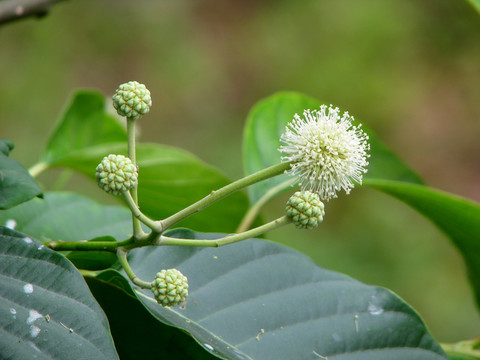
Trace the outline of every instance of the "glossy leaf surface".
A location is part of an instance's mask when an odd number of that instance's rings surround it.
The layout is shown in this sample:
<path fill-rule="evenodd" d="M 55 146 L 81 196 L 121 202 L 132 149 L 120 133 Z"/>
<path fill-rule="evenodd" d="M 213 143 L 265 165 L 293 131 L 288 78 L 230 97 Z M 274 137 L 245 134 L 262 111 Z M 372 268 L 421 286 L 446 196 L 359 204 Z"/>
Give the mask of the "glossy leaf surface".
<path fill-rule="evenodd" d="M 13 360 L 36 359 L 55 359 L 59 360 L 76 359 L 118 359 L 105 315 L 91 294 L 81 275 L 72 264 L 61 255 L 48 249 L 40 242 L 8 228 L 0 227 L 0 358 Z"/>
<path fill-rule="evenodd" d="M 154 360 L 166 358 L 199 360 L 216 359 L 213 355 L 201 350 L 195 340 L 182 330 L 166 325 L 155 318 L 150 313 L 136 297 L 133 292 L 125 292 L 129 286 L 125 278 L 116 271 L 110 270 L 104 272 L 96 278 L 86 278 L 89 287 L 107 315 L 111 329 L 112 335 L 115 341 L 119 355 L 121 359 L 142 360 Z M 151 344 L 155 345 L 153 350 Z"/>
<path fill-rule="evenodd" d="M 104 206 L 84 196 L 67 192 L 48 192 L 43 199 L 35 199 L 11 209 L 0 212 L 0 224 L 5 224 L 9 221 L 15 223 L 15 229 L 43 241 L 72 241 L 89 240 L 104 236 L 109 236 L 117 240 L 126 240 L 132 233 L 131 213 L 126 209 L 120 206 Z"/>
<path fill-rule="evenodd" d="M 138 276 L 149 282 L 160 269 L 177 268 L 188 277 L 190 286 L 188 302 L 185 307 L 163 308 L 154 301 L 150 292 L 143 290 L 139 297 L 144 304 L 160 321 L 185 329 L 208 351 L 222 358 L 235 359 L 314 359 L 320 356 L 349 360 L 370 359 L 446 359 L 445 355 L 426 329 L 416 312 L 395 295 L 385 289 L 363 284 L 346 276 L 320 268 L 305 256 L 284 246 L 262 240 L 248 240 L 237 244 L 218 248 L 167 247 L 138 249 L 133 252 L 130 262 Z M 185 230 L 176 230 L 168 235 L 189 238 L 213 238 L 220 235 L 195 233 Z M 129 289 L 125 278 L 112 276 L 111 281 L 122 284 L 117 287 Z"/>
<path fill-rule="evenodd" d="M 434 189 L 420 185 L 388 181 L 378 181 L 370 180 L 366 183 L 371 186 L 395 197 L 411 206 L 429 219 L 448 236 L 461 253 L 466 263 L 478 304 L 480 304 L 480 205 L 466 199 Z"/>
<path fill-rule="evenodd" d="M 35 199 L 8 210 L 0 211 L 0 224 L 8 224 L 17 230 L 43 241 L 79 241 L 83 240 L 102 241 L 115 241 L 124 240 L 132 235 L 132 226 L 131 215 L 126 208 L 119 206 L 105 206 L 78 194 L 65 192 L 46 192 L 44 199 Z M 81 252 L 77 251 L 65 254 L 78 268 L 89 270 L 105 269 L 113 265 L 117 260 L 115 254 L 95 251 Z"/>
<path fill-rule="evenodd" d="M 11 141 L 4 139 L 0 139 L 0 209 L 8 209 L 31 199 L 36 196 L 40 195 L 42 191 L 34 179 L 24 167 L 17 161 L 9 157 L 10 152 L 14 149 L 14 145 Z"/>

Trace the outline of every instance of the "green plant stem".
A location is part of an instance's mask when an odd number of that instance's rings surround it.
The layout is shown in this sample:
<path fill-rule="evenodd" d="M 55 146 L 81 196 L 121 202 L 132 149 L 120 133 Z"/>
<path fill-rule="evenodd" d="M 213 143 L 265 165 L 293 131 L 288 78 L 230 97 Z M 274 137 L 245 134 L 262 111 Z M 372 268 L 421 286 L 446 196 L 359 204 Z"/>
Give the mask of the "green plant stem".
<path fill-rule="evenodd" d="M 261 226 L 239 234 L 234 234 L 228 235 L 222 238 L 210 240 L 192 239 L 186 239 L 172 238 L 162 235 L 152 244 L 159 246 L 184 246 L 207 247 L 219 247 L 237 242 L 260 235 L 288 224 L 292 221 L 285 216 L 284 216 Z"/>
<path fill-rule="evenodd" d="M 116 253 L 121 250 L 125 252 L 132 249 L 150 245 L 159 246 L 185 246 L 208 247 L 218 247 L 230 244 L 258 236 L 267 232 L 274 230 L 292 222 L 285 215 L 273 221 L 255 228 L 241 233 L 228 235 L 222 238 L 210 240 L 181 239 L 164 236 L 160 233 L 154 231 L 144 238 L 136 241 L 132 238 L 122 241 L 117 242 L 113 241 L 76 241 L 72 242 L 54 241 L 45 243 L 46 246 L 56 251 L 106 251 Z"/>
<path fill-rule="evenodd" d="M 140 211 L 132 196 L 132 194 L 128 191 L 123 191 L 122 193 L 127 204 L 134 217 L 150 228 L 155 231 L 159 228 L 159 222 L 153 220 L 149 218 Z M 144 238 L 148 235 L 144 234 Z"/>
<path fill-rule="evenodd" d="M 44 245 L 55 251 L 106 251 L 115 253 L 119 247 L 126 247 L 134 243 L 132 238 L 126 240 L 117 242 L 115 241 L 73 241 L 69 242 L 61 241 L 53 241 L 44 243 Z"/>
<path fill-rule="evenodd" d="M 233 193 L 255 183 L 281 174 L 286 170 L 290 168 L 290 163 L 279 163 L 233 182 L 220 189 L 212 191 L 211 193 L 202 199 L 175 214 L 159 222 L 161 226 L 160 227 L 159 232 L 163 231 L 192 215 L 202 210 L 215 202 L 220 200 Z"/>
<path fill-rule="evenodd" d="M 36 178 L 39 175 L 44 171 L 49 168 L 49 164 L 45 162 L 38 162 L 28 169 L 28 170 L 32 177 Z"/>
<path fill-rule="evenodd" d="M 132 118 L 127 118 L 127 126 L 128 156 L 134 165 L 136 166 L 136 149 L 135 140 L 136 142 L 135 135 L 135 120 Z M 145 234 L 144 233 L 139 220 L 133 213 L 132 216 L 133 230 L 134 238 L 137 240 L 143 238 Z M 138 185 L 135 185 L 131 190 L 131 194 L 135 205 L 138 205 Z"/>
<path fill-rule="evenodd" d="M 441 345 L 443 349 L 447 354 L 452 355 L 457 355 L 474 359 L 480 359 L 480 349 L 478 349 L 478 339 L 467 341 L 462 341 L 457 343 L 451 344 L 442 343 Z"/>
<path fill-rule="evenodd" d="M 247 212 L 241 222 L 236 231 L 238 233 L 248 230 L 259 214 L 262 207 L 272 198 L 280 191 L 284 188 L 294 183 L 296 179 L 290 179 L 272 188 L 263 195 Z"/>
<path fill-rule="evenodd" d="M 133 283 L 138 286 L 145 289 L 151 289 L 151 283 L 149 282 L 144 281 L 138 277 L 136 275 L 128 263 L 127 257 L 127 253 L 124 249 L 120 248 L 117 251 L 117 257 L 125 272 L 132 282 Z"/>

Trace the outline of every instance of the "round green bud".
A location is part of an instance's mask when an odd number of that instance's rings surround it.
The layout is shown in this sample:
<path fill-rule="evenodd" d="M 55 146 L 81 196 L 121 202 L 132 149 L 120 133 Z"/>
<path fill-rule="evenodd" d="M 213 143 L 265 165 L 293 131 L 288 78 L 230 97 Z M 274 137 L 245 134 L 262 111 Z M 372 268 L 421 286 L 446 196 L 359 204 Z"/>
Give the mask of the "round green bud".
<path fill-rule="evenodd" d="M 173 307 L 182 304 L 186 299 L 188 295 L 188 278 L 176 269 L 169 269 L 167 270 L 163 270 L 157 273 L 155 278 L 151 285 L 151 289 L 158 303 L 164 306 Z"/>
<path fill-rule="evenodd" d="M 324 211 L 324 204 L 321 202 L 318 194 L 307 191 L 302 192 L 298 191 L 288 199 L 286 206 L 286 213 L 288 218 L 292 220 L 296 227 L 300 229 L 313 229 L 317 227 L 319 223 L 323 221 Z"/>
<path fill-rule="evenodd" d="M 132 188 L 137 184 L 138 174 L 138 169 L 129 158 L 122 155 L 117 155 L 111 154 L 106 156 L 96 168 L 96 178 L 99 185 L 103 190 L 114 195 L 118 195 Z"/>
<path fill-rule="evenodd" d="M 143 84 L 141 84 L 136 81 L 130 81 L 119 86 L 112 98 L 113 100 L 113 105 L 119 115 L 135 120 L 148 113 L 152 104 L 150 92 Z"/>

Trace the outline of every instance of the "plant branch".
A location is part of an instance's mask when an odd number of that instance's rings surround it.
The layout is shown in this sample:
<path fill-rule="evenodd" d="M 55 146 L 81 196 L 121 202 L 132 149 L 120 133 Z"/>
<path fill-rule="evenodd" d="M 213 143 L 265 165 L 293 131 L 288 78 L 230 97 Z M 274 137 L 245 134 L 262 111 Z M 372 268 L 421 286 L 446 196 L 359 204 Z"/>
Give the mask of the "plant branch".
<path fill-rule="evenodd" d="M 248 210 L 237 229 L 236 233 L 239 233 L 248 230 L 252 224 L 259 214 L 262 207 L 281 190 L 285 187 L 294 183 L 296 179 L 290 179 L 284 182 L 283 182 L 272 188 L 268 191 Z"/>
<path fill-rule="evenodd" d="M 4 24 L 10 22 L 18 20 L 31 16 L 35 16 L 39 17 L 44 16 L 49 12 L 52 6 L 59 2 L 64 0 L 4 0 L 0 2 L 0 24 Z"/>
<path fill-rule="evenodd" d="M 161 224 L 161 228 L 159 232 L 163 231 L 174 225 L 188 217 L 200 211 L 231 194 L 248 186 L 261 181 L 281 174 L 286 170 L 290 168 L 290 163 L 279 163 L 233 182 L 220 189 L 212 191 L 211 193 L 202 199 L 175 214 L 159 222 Z"/>
<path fill-rule="evenodd" d="M 134 165 L 137 166 L 136 163 L 135 126 L 135 120 L 132 118 L 127 118 L 127 128 L 128 150 L 128 156 Z M 134 238 L 137 240 L 145 236 L 139 220 L 137 216 L 132 213 L 132 218 Z M 131 190 L 131 194 L 134 204 L 138 207 L 138 185 L 135 185 Z"/>
<path fill-rule="evenodd" d="M 131 211 L 133 216 L 150 228 L 155 231 L 159 226 L 159 222 L 157 222 L 151 219 L 146 216 L 139 210 L 138 206 L 135 202 L 132 195 L 129 191 L 123 191 L 122 193 L 127 204 Z"/>
<path fill-rule="evenodd" d="M 122 241 L 89 241 L 85 240 L 81 241 L 71 241 L 67 242 L 63 241 L 52 241 L 43 244 L 51 249 L 57 251 L 106 251 L 115 253 L 119 247 L 124 246 L 128 246 L 133 243 L 133 239 L 132 238 Z"/>
<path fill-rule="evenodd" d="M 443 349 L 447 354 L 452 355 L 457 355 L 468 358 L 476 359 L 480 359 L 480 350 L 475 347 L 474 341 L 462 341 L 457 343 L 451 344 L 442 343 L 441 345 Z"/>
<path fill-rule="evenodd" d="M 44 171 L 49 168 L 49 164 L 44 162 L 39 162 L 37 163 L 28 169 L 29 172 L 31 176 L 35 178 L 39 175 Z M 1 14 L 1 9 L 0 8 L 0 12 Z M 0 3 L 1 5 L 1 0 Z"/>
<path fill-rule="evenodd" d="M 151 282 L 148 282 L 144 281 L 138 277 L 136 275 L 128 263 L 127 256 L 127 252 L 121 248 L 120 247 L 117 251 L 117 257 L 125 272 L 133 283 L 138 286 L 145 289 L 151 289 Z"/>
<path fill-rule="evenodd" d="M 192 239 L 186 239 L 172 238 L 161 235 L 157 240 L 153 242 L 153 245 L 162 246 L 185 246 L 208 247 L 218 247 L 230 244 L 258 236 L 267 232 L 288 224 L 292 221 L 285 216 L 284 216 L 266 224 L 242 233 L 228 235 L 222 238 L 210 240 Z"/>

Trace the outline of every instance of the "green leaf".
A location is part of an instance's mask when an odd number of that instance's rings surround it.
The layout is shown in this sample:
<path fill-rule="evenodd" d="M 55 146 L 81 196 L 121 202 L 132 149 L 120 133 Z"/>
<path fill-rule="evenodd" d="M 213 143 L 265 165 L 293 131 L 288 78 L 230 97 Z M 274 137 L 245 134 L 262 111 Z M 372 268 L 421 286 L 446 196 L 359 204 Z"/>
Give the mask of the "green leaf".
<path fill-rule="evenodd" d="M 167 217 L 209 194 L 211 192 L 229 183 L 228 179 L 217 170 L 209 166 L 188 152 L 166 146 L 143 144 L 137 144 L 137 163 L 140 167 L 139 188 L 140 208 L 148 215 L 158 219 Z M 80 91 L 75 94 L 70 105 L 62 116 L 58 127 L 52 136 L 42 157 L 42 162 L 48 166 L 64 167 L 78 171 L 95 180 L 95 169 L 104 157 L 110 154 L 127 154 L 126 132 L 116 119 L 105 112 L 105 99 L 102 94 L 90 91 Z M 220 205 L 215 205 L 193 217 L 184 221 L 181 225 L 205 231 L 220 231 L 231 232 L 235 230 L 247 208 L 248 200 L 244 194 L 239 193 L 224 199 Z"/>
<path fill-rule="evenodd" d="M 480 13 L 480 0 L 469 0 L 470 4 Z"/>
<path fill-rule="evenodd" d="M 461 355 L 453 354 L 449 354 L 448 359 L 451 360 L 477 360 L 480 358 L 476 356 Z"/>
<path fill-rule="evenodd" d="M 390 181 L 372 180 L 368 180 L 366 184 L 393 196 L 406 203 L 421 213 L 429 219 L 450 238 L 453 243 L 459 250 L 465 260 L 472 285 L 476 296 L 477 302 L 480 306 L 480 206 L 466 199 L 421 185 Z"/>
<path fill-rule="evenodd" d="M 9 156 L 10 152 L 14 149 L 14 143 L 7 139 L 0 139 L 0 153 L 6 156 Z"/>
<path fill-rule="evenodd" d="M 108 252 L 102 251 L 72 251 L 65 255 L 77 268 L 87 270 L 101 270 L 106 269 L 113 266 L 117 263 L 118 259 L 116 254 Z M 106 242 L 114 242 L 117 240 L 110 236 L 101 236 L 94 239 L 89 240 L 89 242 L 99 242 L 97 241 Z"/>
<path fill-rule="evenodd" d="M 48 249 L 39 242 L 22 234 L 0 226 L 0 358 L 5 359 L 17 360 L 32 359 L 118 359 L 109 330 L 107 319 L 93 297 L 80 274 L 71 263 L 61 255 Z"/>
<path fill-rule="evenodd" d="M 292 92 L 280 92 L 264 99 L 257 103 L 249 113 L 244 133 L 243 154 L 245 173 L 248 175 L 280 162 L 281 153 L 277 150 L 281 144 L 279 139 L 287 124 L 292 120 L 295 113 L 302 114 L 305 109 L 317 109 L 323 103 L 318 100 L 300 93 Z M 371 178 L 398 180 L 421 183 L 417 175 L 405 165 L 387 148 L 374 136 L 373 132 L 363 125 L 363 129 L 370 135 L 371 154 L 369 170 L 364 179 Z M 252 204 L 256 202 L 272 188 L 278 187 L 276 192 L 271 194 L 272 196 L 289 187 L 287 183 L 282 188 L 281 184 L 286 182 L 290 177 L 282 175 L 254 185 L 249 188 L 249 194 Z"/>
<path fill-rule="evenodd" d="M 15 224 L 15 229 L 43 241 L 77 241 L 93 239 L 91 241 L 107 241 L 124 240 L 132 235 L 132 225 L 131 214 L 126 208 L 118 206 L 107 206 L 101 205 L 86 197 L 77 194 L 65 192 L 46 192 L 44 200 L 35 199 L 8 210 L 0 211 L 0 224 Z M 90 251 L 86 252 L 75 251 L 66 254 L 67 258 L 79 268 L 89 270 L 96 270 L 108 268 L 118 261 L 114 253 Z"/>
<path fill-rule="evenodd" d="M 96 278 L 87 277 L 86 280 L 93 294 L 102 307 L 108 318 L 111 330 L 121 360 L 129 359 L 154 360 L 167 358 L 174 359 L 208 360 L 217 358 L 199 349 L 197 343 L 187 334 L 181 330 L 164 324 L 156 320 L 135 296 L 124 277 L 116 271 L 109 270 L 102 273 Z M 130 293 L 125 291 L 130 288 Z"/>
<path fill-rule="evenodd" d="M 150 311 L 161 321 L 183 329 L 191 334 L 208 351 L 222 358 L 231 359 L 298 359 L 339 358 L 347 360 L 375 359 L 446 359 L 445 354 L 428 332 L 417 313 L 399 298 L 386 289 L 363 284 L 346 276 L 320 268 L 304 255 L 288 248 L 268 241 L 251 239 L 243 242 L 219 248 L 165 247 L 136 249 L 129 260 L 139 278 L 150 281 L 160 269 L 177 268 L 188 277 L 190 294 L 185 307 L 163 308 L 153 300 L 151 292 L 142 289 L 139 298 Z M 170 231 L 169 236 L 203 239 L 217 237 L 221 235 L 195 233 L 185 230 Z M 118 288 L 125 288 L 125 283 Z"/>
<path fill-rule="evenodd" d="M 36 182 L 26 169 L 17 161 L 8 157 L 14 145 L 11 141 L 4 139 L 0 139 L 0 209 L 8 209 L 31 199 L 34 197 L 41 195 L 42 191 Z"/>
<path fill-rule="evenodd" d="M 125 208 L 118 206 L 109 206 L 101 205 L 86 197 L 74 193 L 64 192 L 46 192 L 44 199 L 35 199 L 11 209 L 0 212 L 0 223 L 4 224 L 9 220 L 15 223 L 15 229 L 43 241 L 76 241 L 93 239 L 104 236 L 109 236 L 117 240 L 124 240 L 132 235 L 132 225 L 130 212 Z"/>
<path fill-rule="evenodd" d="M 49 140 L 42 158 L 43 162 L 48 164 L 54 166 L 61 162 L 65 157 L 93 146 L 110 143 L 123 142 L 127 141 L 126 131 L 118 121 L 111 115 L 106 112 L 105 107 L 105 98 L 101 93 L 94 91 L 78 91 L 73 96 L 71 101 L 64 112 L 60 117 L 58 126 Z"/>
<path fill-rule="evenodd" d="M 137 163 L 139 167 L 139 202 L 142 212 L 153 218 L 158 219 L 167 217 L 209 194 L 210 192 L 228 184 L 230 181 L 216 169 L 206 164 L 190 153 L 176 148 L 154 144 L 137 144 Z M 203 211 L 182 222 L 180 226 L 186 226 L 200 230 L 216 230 L 233 233 L 247 208 L 248 200 L 244 193 L 236 193 Z M 105 155 L 108 155 L 106 146 L 97 146 L 64 158 L 58 165 L 70 168 L 95 179 L 95 168 Z M 122 144 L 108 145 L 108 149 L 116 154 L 126 154 L 126 145 Z"/>

